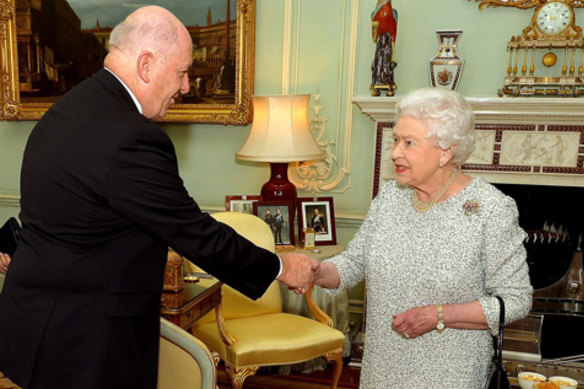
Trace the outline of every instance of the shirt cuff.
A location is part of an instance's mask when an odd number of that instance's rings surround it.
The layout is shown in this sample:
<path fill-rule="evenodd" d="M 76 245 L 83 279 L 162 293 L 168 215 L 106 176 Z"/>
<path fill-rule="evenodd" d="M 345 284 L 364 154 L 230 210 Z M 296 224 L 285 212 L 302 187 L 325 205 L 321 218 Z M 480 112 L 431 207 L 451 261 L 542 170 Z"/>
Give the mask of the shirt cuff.
<path fill-rule="evenodd" d="M 282 272 L 283 268 L 282 261 L 279 255 L 277 255 L 278 259 L 280 264 L 278 273 L 276 277 L 276 279 L 278 279 Z"/>

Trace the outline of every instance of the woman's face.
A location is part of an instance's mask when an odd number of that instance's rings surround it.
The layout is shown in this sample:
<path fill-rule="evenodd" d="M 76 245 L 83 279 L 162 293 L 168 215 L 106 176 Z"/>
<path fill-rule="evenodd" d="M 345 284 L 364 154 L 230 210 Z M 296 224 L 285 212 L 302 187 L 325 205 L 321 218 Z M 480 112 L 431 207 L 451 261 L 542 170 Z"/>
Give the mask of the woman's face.
<path fill-rule="evenodd" d="M 416 188 L 431 183 L 437 170 L 438 170 L 442 151 L 439 147 L 435 146 L 431 140 L 426 137 L 428 131 L 427 122 L 408 116 L 403 116 L 398 120 L 393 133 L 394 142 L 391 155 L 395 167 L 396 179 L 399 184 L 406 184 Z"/>

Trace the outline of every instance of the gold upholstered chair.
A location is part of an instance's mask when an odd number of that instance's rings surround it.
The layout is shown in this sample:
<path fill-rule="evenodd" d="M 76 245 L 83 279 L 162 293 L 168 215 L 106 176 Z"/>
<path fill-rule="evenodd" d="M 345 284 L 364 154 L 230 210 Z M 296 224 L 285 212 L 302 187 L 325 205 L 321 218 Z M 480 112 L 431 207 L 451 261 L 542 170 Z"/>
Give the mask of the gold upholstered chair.
<path fill-rule="evenodd" d="M 345 337 L 341 331 L 332 328 L 333 322 L 315 303 L 310 292 L 306 294 L 307 303 L 316 320 L 301 316 L 283 312 L 279 283 L 275 280 L 260 299 L 253 301 L 226 285 L 222 285 L 222 303 L 216 308 L 216 315 L 208 314 L 196 322 L 192 330 L 194 335 L 202 341 L 225 362 L 226 369 L 230 376 L 233 389 L 242 388 L 244 380 L 255 373 L 260 366 L 287 365 L 306 361 L 322 356 L 335 363 L 331 380 L 331 388 L 336 389 L 341 374 L 342 366 L 342 350 Z M 274 252 L 275 246 L 272 232 L 266 223 L 258 217 L 249 214 L 234 212 L 219 212 L 212 215 L 217 220 L 229 225 L 240 234 L 256 244 Z"/>
<path fill-rule="evenodd" d="M 216 375 L 215 362 L 211 353 L 205 345 L 191 334 L 161 317 L 160 346 L 159 359 L 158 382 L 157 389 L 216 389 Z"/>

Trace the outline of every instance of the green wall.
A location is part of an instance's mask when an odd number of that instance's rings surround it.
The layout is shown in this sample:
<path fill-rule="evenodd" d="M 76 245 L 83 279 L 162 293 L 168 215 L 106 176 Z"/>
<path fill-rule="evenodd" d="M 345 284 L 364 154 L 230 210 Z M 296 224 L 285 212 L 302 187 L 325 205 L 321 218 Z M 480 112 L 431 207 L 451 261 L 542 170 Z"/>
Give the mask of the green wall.
<path fill-rule="evenodd" d="M 357 230 L 370 204 L 373 174 L 374 150 L 374 122 L 351 103 L 352 96 L 368 96 L 374 47 L 371 37 L 370 14 L 377 0 L 257 0 L 256 25 L 255 94 L 306 93 L 321 95 L 321 117 L 327 121 L 323 141 L 329 145 L 337 162 L 335 173 L 342 177 L 337 185 L 318 193 L 300 191 L 298 196 L 334 196 L 338 238 L 339 243 L 347 243 Z M 510 37 L 521 33 L 533 14 L 533 9 L 523 10 L 505 7 L 479 9 L 477 3 L 465 0 L 393 0 L 393 5 L 398 11 L 398 28 L 395 55 L 397 66 L 394 73 L 398 96 L 417 88 L 428 86 L 428 61 L 436 54 L 438 47 L 436 30 L 456 29 L 463 31 L 457 52 L 466 61 L 458 91 L 469 97 L 495 97 L 505 77 L 508 60 L 506 46 Z M 269 177 L 269 166 L 237 161 L 234 154 L 246 140 L 251 126 L 242 127 L 202 124 L 163 124 L 165 129 L 174 141 L 179 159 L 181 175 L 189 191 L 204 210 L 213 211 L 224 208 L 224 195 L 245 194 L 258 194 L 261 186 Z M 19 174 L 23 150 L 34 122 L 0 122 L 0 221 L 18 214 Z M 353 288 L 351 298 L 357 300 L 362 299 L 362 288 Z M 584 11 L 577 9 L 575 17 L 584 19 Z"/>
<path fill-rule="evenodd" d="M 345 243 L 353 236 L 370 203 L 374 152 L 374 123 L 350 102 L 353 96 L 369 96 L 370 68 L 374 47 L 371 37 L 370 14 L 376 4 L 376 0 L 257 0 L 256 25 L 255 94 L 304 93 L 321 93 L 322 116 L 327 123 L 325 140 L 330 143 L 341 167 L 347 171 L 338 185 L 320 193 L 299 192 L 300 196 L 334 196 L 339 241 Z M 394 0 L 393 5 L 398 11 L 398 29 L 395 55 L 398 65 L 394 72 L 398 96 L 416 88 L 428 86 L 428 60 L 436 54 L 438 45 L 435 31 L 441 29 L 463 29 L 458 52 L 466 62 L 458 91 L 470 97 L 494 97 L 504 78 L 507 64 L 506 44 L 510 36 L 518 34 L 529 22 L 534 11 L 504 7 L 479 9 L 477 3 L 465 0 Z M 230 194 L 257 194 L 262 184 L 268 179 L 269 169 L 267 165 L 239 162 L 233 155 L 246 140 L 250 127 L 197 124 L 163 124 L 175 143 L 179 157 L 181 174 L 189 191 L 204 209 L 212 211 L 223 208 L 224 196 Z M 18 213 L 19 173 L 22 153 L 33 122 L 0 122 L 0 220 Z M 576 18 L 584 17 L 581 10 L 576 10 Z M 289 34 L 285 33 L 285 25 L 290 25 Z"/>

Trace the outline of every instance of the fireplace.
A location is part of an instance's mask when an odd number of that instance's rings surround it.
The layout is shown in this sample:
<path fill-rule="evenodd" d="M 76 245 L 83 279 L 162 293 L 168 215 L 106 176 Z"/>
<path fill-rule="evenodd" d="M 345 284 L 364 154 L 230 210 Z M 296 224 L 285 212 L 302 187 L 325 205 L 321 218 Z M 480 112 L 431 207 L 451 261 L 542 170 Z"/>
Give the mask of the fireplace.
<path fill-rule="evenodd" d="M 531 282 L 534 288 L 534 301 L 530 318 L 510 326 L 507 336 L 506 349 L 524 353 L 535 354 L 528 359 L 548 360 L 584 354 L 584 288 L 582 276 L 582 238 L 584 231 L 584 187 L 563 187 L 528 185 L 496 184 L 499 189 L 515 199 L 519 210 L 520 224 L 526 231 L 528 236 L 524 244 L 526 248 Z"/>

